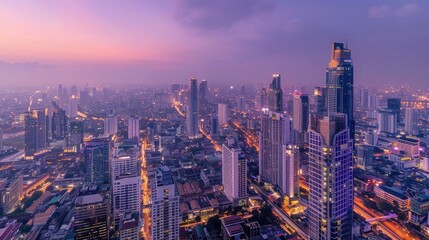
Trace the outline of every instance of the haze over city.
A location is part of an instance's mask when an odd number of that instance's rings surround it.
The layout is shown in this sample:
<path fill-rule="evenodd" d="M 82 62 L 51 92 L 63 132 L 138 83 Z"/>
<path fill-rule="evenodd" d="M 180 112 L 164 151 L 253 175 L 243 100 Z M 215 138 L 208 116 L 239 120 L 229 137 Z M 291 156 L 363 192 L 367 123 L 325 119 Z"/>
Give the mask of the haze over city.
<path fill-rule="evenodd" d="M 0 5 L 0 63 L 1 87 L 36 86 L 40 84 L 53 86 L 59 83 L 105 84 L 110 86 L 168 84 L 195 76 L 212 81 L 213 85 L 228 83 L 263 85 L 272 71 L 282 73 L 285 85 L 293 85 L 298 82 L 303 85 L 324 82 L 324 69 L 329 58 L 330 43 L 334 41 L 348 42 L 348 46 L 354 49 L 352 58 L 355 66 L 359 69 L 354 75 L 360 84 L 383 85 L 387 82 L 394 85 L 408 84 L 412 86 L 427 87 L 429 82 L 425 73 L 427 58 L 429 54 L 429 32 L 424 30 L 429 27 L 429 3 L 425 1 L 352 1 L 340 4 L 336 1 L 310 1 L 302 2 L 265 0 L 209 1 L 181 0 L 169 1 L 40 1 L 6 1 Z"/>

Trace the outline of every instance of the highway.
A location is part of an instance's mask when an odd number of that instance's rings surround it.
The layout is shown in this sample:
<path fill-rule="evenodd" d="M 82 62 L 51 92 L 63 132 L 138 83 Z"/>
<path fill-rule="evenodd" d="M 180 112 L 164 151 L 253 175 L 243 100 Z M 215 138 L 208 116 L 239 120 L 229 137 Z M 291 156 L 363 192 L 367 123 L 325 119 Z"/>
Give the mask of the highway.
<path fill-rule="evenodd" d="M 274 203 L 269 200 L 268 196 L 263 189 L 259 188 L 261 187 L 255 184 L 252 184 L 253 188 L 266 197 L 268 203 L 277 214 L 290 226 L 296 231 L 298 235 L 305 239 L 308 239 L 308 236 L 303 229 L 302 229 L 291 219 Z"/>

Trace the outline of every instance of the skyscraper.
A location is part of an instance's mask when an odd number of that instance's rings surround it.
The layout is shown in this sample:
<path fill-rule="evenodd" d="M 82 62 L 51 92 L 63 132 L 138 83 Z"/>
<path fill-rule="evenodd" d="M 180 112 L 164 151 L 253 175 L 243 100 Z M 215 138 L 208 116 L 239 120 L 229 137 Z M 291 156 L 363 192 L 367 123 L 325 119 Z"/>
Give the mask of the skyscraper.
<path fill-rule="evenodd" d="M 69 99 L 68 111 L 68 115 L 70 118 L 74 118 L 77 117 L 78 111 L 78 104 L 79 98 L 75 95 L 71 95 Z"/>
<path fill-rule="evenodd" d="M 199 105 L 198 103 L 199 114 L 202 116 L 206 116 L 204 115 L 208 114 L 208 98 L 207 100 L 208 94 L 208 84 L 206 80 L 202 80 L 200 84 L 199 83 L 198 97 Z"/>
<path fill-rule="evenodd" d="M 150 210 L 151 218 L 151 239 L 179 239 L 179 220 L 180 216 L 179 209 L 179 196 L 175 184 L 172 178 L 171 171 L 168 167 L 164 166 L 158 169 L 153 180 L 151 178 L 151 212 Z"/>
<path fill-rule="evenodd" d="M 353 211 L 353 141 L 350 136 L 350 131 L 347 125 L 347 115 L 339 113 L 332 113 L 328 116 L 321 116 L 316 114 L 312 114 L 309 134 L 309 185 L 310 189 L 309 194 L 308 214 L 309 222 L 309 235 L 310 239 L 352 239 Z"/>
<path fill-rule="evenodd" d="M 34 155 L 36 153 L 47 148 L 47 121 L 48 123 L 47 109 L 36 109 L 29 112 L 28 111 L 25 117 L 25 157 L 30 160 Z"/>
<path fill-rule="evenodd" d="M 268 108 L 270 111 L 277 112 L 283 112 L 284 109 L 283 104 L 283 91 L 281 87 L 281 81 L 280 74 L 273 74 L 273 79 L 269 86 L 268 91 Z"/>
<path fill-rule="evenodd" d="M 197 136 L 199 131 L 198 130 L 198 86 L 197 79 L 195 78 L 191 78 L 190 83 L 189 92 L 189 96 L 186 111 L 186 118 L 187 134 L 189 137 L 193 137 Z"/>
<path fill-rule="evenodd" d="M 138 118 L 134 116 L 130 116 L 128 120 L 128 138 L 130 139 L 134 138 L 139 139 L 140 135 L 140 123 Z"/>
<path fill-rule="evenodd" d="M 210 114 L 210 134 L 217 134 L 218 132 L 218 117 L 216 113 L 217 112 L 214 112 Z"/>
<path fill-rule="evenodd" d="M 293 125 L 296 135 L 296 139 L 299 144 L 300 144 L 304 143 L 305 139 L 305 135 L 308 129 L 309 119 L 309 100 L 308 95 L 302 94 L 295 94 L 293 98 L 293 104 L 294 102 L 293 111 Z"/>
<path fill-rule="evenodd" d="M 379 110 L 378 119 L 378 132 L 380 133 L 389 134 L 391 135 L 396 133 L 397 131 L 397 118 L 398 116 L 396 112 L 392 110 L 386 109 L 381 109 Z"/>
<path fill-rule="evenodd" d="M 242 155 L 241 149 L 233 144 L 222 144 L 222 184 L 224 188 L 224 192 L 228 199 L 235 204 L 239 204 L 239 201 L 247 196 L 247 160 L 243 153 Z"/>
<path fill-rule="evenodd" d="M 285 174 L 283 176 L 285 168 L 283 158 L 283 146 L 293 143 L 293 126 L 291 118 L 286 114 L 265 110 L 261 118 L 261 130 L 259 138 L 259 144 L 260 148 L 259 155 L 259 172 L 260 180 L 264 182 L 270 183 L 279 188 L 284 193 L 286 189 L 284 185 L 283 186 Z"/>
<path fill-rule="evenodd" d="M 387 101 L 387 109 L 393 112 L 397 115 L 397 122 L 399 123 L 401 120 L 401 99 L 397 98 L 388 98 Z"/>
<path fill-rule="evenodd" d="M 223 126 L 227 124 L 228 122 L 228 116 L 229 112 L 228 105 L 224 103 L 219 103 L 218 106 L 218 120 L 219 126 Z"/>
<path fill-rule="evenodd" d="M 118 130 L 118 118 L 116 115 L 110 114 L 104 119 L 104 135 L 106 135 L 107 136 L 116 134 Z"/>
<path fill-rule="evenodd" d="M 70 123 L 69 129 L 68 142 L 68 146 L 72 146 L 76 147 L 77 152 L 78 151 L 81 149 L 83 142 L 84 133 L 83 122 L 75 121 L 74 121 Z"/>
<path fill-rule="evenodd" d="M 62 109 L 55 103 L 57 102 L 52 102 L 54 108 L 52 118 L 52 139 L 56 140 L 60 140 L 64 139 L 67 135 L 67 117 L 65 112 L 66 111 Z"/>
<path fill-rule="evenodd" d="M 111 172 L 112 180 L 119 176 L 124 175 L 140 175 L 139 160 L 140 155 L 140 151 L 137 143 L 135 140 L 126 139 L 126 140 L 118 141 L 114 142 L 111 151 Z"/>
<path fill-rule="evenodd" d="M 117 228 L 119 227 L 121 222 L 127 214 L 136 214 L 140 215 L 141 209 L 141 176 L 133 174 L 128 175 L 124 175 L 117 176 L 113 181 L 113 216 L 115 224 Z"/>
<path fill-rule="evenodd" d="M 350 130 L 351 138 L 354 139 L 355 125 L 353 113 L 354 109 L 353 100 L 353 68 L 351 56 L 351 50 L 346 47 L 345 48 L 343 43 L 338 43 L 334 42 L 332 45 L 331 60 L 326 71 L 327 101 L 328 112 L 331 113 L 335 112 L 347 114 L 348 124 Z"/>
<path fill-rule="evenodd" d="M 310 112 L 316 113 L 322 113 L 326 111 L 326 102 L 327 88 L 325 87 L 317 87 L 314 89 L 314 93 L 312 96 L 311 103 Z"/>
<path fill-rule="evenodd" d="M 74 238 L 77 240 L 85 240 L 89 239 L 98 240 L 102 240 L 109 239 L 108 229 L 110 210 L 109 199 L 106 199 L 103 195 L 99 194 L 91 194 L 77 197 L 75 202 L 74 215 L 75 222 L 74 223 Z"/>
<path fill-rule="evenodd" d="M 299 148 L 295 145 L 283 145 L 282 168 L 283 172 L 281 173 L 283 177 L 282 176 L 281 188 L 283 192 L 290 200 L 295 198 L 296 199 L 299 193 Z"/>
<path fill-rule="evenodd" d="M 411 108 L 407 108 L 405 111 L 405 117 L 404 121 L 405 125 L 405 132 L 410 135 L 416 135 L 418 131 L 417 126 L 417 120 L 418 122 L 417 115 L 415 109 Z"/>
<path fill-rule="evenodd" d="M 91 141 L 85 142 L 84 150 L 85 166 L 85 170 L 86 172 L 85 177 L 85 181 L 89 183 L 95 184 L 110 183 L 109 160 L 109 146 L 110 142 L 108 138 L 99 138 L 97 139 L 92 139 Z"/>

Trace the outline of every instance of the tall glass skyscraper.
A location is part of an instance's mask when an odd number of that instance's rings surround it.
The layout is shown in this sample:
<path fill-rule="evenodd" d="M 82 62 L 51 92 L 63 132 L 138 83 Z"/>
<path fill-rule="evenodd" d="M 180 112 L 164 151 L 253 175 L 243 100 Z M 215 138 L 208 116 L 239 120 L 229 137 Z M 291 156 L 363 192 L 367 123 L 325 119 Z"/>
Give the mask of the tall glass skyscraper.
<path fill-rule="evenodd" d="M 197 79 L 195 78 L 191 78 L 190 82 L 188 102 L 186 112 L 186 119 L 187 135 L 191 137 L 195 137 L 198 133 L 198 86 Z"/>
<path fill-rule="evenodd" d="M 270 85 L 269 84 L 268 95 L 268 107 L 270 111 L 277 112 L 283 112 L 284 109 L 283 104 L 283 92 L 281 86 L 281 81 L 280 74 L 273 74 L 273 79 Z"/>
<path fill-rule="evenodd" d="M 329 113 L 336 112 L 346 114 L 348 119 L 348 125 L 350 129 L 350 135 L 352 139 L 354 139 L 355 125 L 353 114 L 354 109 L 353 106 L 353 68 L 351 56 L 351 50 L 345 47 L 343 43 L 338 43 L 334 42 L 332 46 L 331 60 L 326 71 L 326 85 L 328 89 L 327 104 Z"/>
<path fill-rule="evenodd" d="M 352 239 L 353 211 L 353 141 L 350 136 L 350 132 L 347 123 L 347 115 L 340 113 L 332 113 L 328 116 L 323 116 L 312 113 L 311 120 L 311 124 L 309 132 L 309 186 L 310 188 L 308 209 L 309 227 L 309 235 L 311 240 L 346 239 Z"/>

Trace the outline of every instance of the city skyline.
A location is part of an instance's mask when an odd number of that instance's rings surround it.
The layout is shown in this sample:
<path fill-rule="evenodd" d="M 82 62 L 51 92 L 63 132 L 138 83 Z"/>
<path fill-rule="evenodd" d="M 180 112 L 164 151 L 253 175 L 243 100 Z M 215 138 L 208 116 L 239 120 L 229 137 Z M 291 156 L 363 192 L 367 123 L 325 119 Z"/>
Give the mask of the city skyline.
<path fill-rule="evenodd" d="M 4 30 L 0 46 L 0 73 L 9 80 L 0 82 L 1 87 L 48 85 L 60 83 L 101 84 L 116 86 L 121 84 L 140 85 L 167 84 L 173 82 L 179 82 L 194 76 L 210 81 L 214 85 L 232 82 L 239 84 L 245 83 L 264 84 L 267 75 L 276 72 L 283 76 L 285 86 L 298 82 L 309 85 L 324 82 L 323 70 L 328 60 L 329 44 L 334 41 L 348 42 L 354 52 L 353 59 L 355 67 L 362 70 L 355 74 L 356 81 L 363 85 L 381 85 L 385 82 L 423 87 L 428 87 L 423 65 L 429 48 L 426 44 L 429 34 L 419 30 L 427 28 L 429 3 L 413 1 L 401 2 L 383 1 L 377 2 L 367 1 L 338 5 L 335 1 L 326 3 L 287 3 L 279 1 L 220 1 L 196 4 L 190 0 L 178 0 L 171 3 L 162 0 L 154 3 L 129 2 L 125 4 L 111 1 L 84 3 L 38 1 L 31 3 L 16 1 L 2 4 L 0 11 L 3 20 L 0 24 Z"/>

